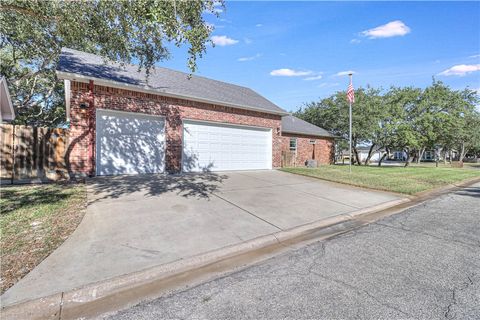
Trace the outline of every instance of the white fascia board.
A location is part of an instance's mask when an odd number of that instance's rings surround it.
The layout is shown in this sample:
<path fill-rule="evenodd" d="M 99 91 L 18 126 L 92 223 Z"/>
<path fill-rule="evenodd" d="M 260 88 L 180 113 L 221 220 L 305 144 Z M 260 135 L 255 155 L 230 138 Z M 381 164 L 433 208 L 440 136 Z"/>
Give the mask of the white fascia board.
<path fill-rule="evenodd" d="M 69 122 L 70 120 L 70 109 L 71 91 L 71 84 L 70 80 L 66 79 L 64 79 L 64 84 L 65 98 L 66 116 L 66 121 Z"/>
<path fill-rule="evenodd" d="M 8 87 L 6 79 L 3 76 L 0 80 L 1 84 L 3 85 L 5 94 L 6 94 L 7 100 L 7 101 L 11 114 L 10 116 L 6 115 L 3 115 L 4 119 L 9 121 L 13 121 L 14 120 L 16 116 L 11 99 L 11 96 L 10 96 Z"/>
<path fill-rule="evenodd" d="M 282 134 L 283 133 L 293 134 L 306 135 L 314 137 L 331 138 L 339 138 L 339 137 L 331 135 L 323 135 L 315 134 L 311 133 L 301 132 L 292 131 L 282 130 Z"/>
<path fill-rule="evenodd" d="M 263 109 L 247 106 L 239 105 L 201 98 L 187 95 L 181 95 L 169 93 L 146 86 L 135 85 L 117 82 L 115 81 L 102 79 L 98 78 L 60 71 L 56 71 L 58 78 L 87 83 L 89 80 L 93 80 L 97 84 L 104 86 L 135 91 L 158 95 L 174 98 L 194 101 L 211 104 L 246 110 L 255 111 L 262 113 L 274 114 L 282 116 L 289 115 L 289 113 L 284 111 L 270 111 Z"/>

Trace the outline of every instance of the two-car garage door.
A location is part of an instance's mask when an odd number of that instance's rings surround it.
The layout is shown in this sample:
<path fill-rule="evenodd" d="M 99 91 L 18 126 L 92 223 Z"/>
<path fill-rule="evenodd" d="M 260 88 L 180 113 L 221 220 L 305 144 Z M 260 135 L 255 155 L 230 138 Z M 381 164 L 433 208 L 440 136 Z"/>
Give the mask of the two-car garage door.
<path fill-rule="evenodd" d="M 184 172 L 214 171 L 243 170 L 272 169 L 272 136 L 271 129 L 230 125 L 192 121 L 184 121 L 182 168 Z"/>
<path fill-rule="evenodd" d="M 165 121 L 163 117 L 98 109 L 96 119 L 96 175 L 114 175 L 125 174 L 158 173 L 163 172 L 165 168 Z M 183 121 L 183 132 L 182 172 L 272 169 L 272 134 L 271 129 L 249 127 L 193 121 Z"/>

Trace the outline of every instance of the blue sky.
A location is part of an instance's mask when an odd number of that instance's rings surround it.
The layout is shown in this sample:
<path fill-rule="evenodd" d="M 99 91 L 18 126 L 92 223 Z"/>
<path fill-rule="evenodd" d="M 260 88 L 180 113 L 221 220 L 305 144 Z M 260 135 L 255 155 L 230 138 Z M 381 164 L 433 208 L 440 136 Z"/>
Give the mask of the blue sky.
<path fill-rule="evenodd" d="M 392 85 L 425 87 L 431 83 L 433 75 L 455 89 L 469 87 L 473 89 L 480 89 L 480 2 L 260 2 L 226 1 L 226 11 L 221 12 L 220 18 L 206 14 L 206 20 L 216 26 L 213 35 L 217 46 L 209 48 L 206 55 L 198 61 L 198 75 L 250 87 L 286 110 L 293 111 L 304 103 L 326 97 L 339 90 L 344 90 L 348 84 L 348 76 L 338 76 L 339 72 L 353 70 L 354 87 L 369 85 L 386 88 Z M 172 48 L 172 59 L 159 64 L 163 66 L 187 72 L 185 48 Z"/>

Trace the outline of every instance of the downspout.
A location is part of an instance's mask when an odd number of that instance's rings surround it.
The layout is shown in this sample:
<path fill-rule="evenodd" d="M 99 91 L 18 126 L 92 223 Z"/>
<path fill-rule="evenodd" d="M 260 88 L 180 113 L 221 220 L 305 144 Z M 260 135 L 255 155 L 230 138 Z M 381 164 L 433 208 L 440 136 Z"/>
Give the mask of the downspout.
<path fill-rule="evenodd" d="M 89 134 L 90 140 L 88 152 L 88 156 L 91 163 L 91 168 L 90 175 L 91 177 L 95 176 L 95 160 L 94 156 L 95 140 L 95 132 L 93 126 L 95 125 L 94 116 L 95 118 L 94 101 L 94 82 L 93 80 L 89 80 L 89 121 L 88 125 L 89 127 Z"/>

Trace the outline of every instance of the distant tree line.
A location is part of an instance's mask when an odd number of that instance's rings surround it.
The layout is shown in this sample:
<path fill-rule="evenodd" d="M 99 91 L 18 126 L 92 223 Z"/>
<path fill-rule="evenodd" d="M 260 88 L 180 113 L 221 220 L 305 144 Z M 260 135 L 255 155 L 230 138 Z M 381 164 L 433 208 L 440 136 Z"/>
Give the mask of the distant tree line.
<path fill-rule="evenodd" d="M 386 150 L 378 165 L 393 151 L 398 150 L 404 151 L 407 155 L 406 167 L 413 161 L 420 161 L 425 150 L 436 150 L 436 159 L 445 158 L 453 150 L 457 151 L 459 161 L 463 161 L 468 152 L 480 156 L 480 114 L 477 108 L 480 101 L 479 96 L 476 91 L 467 88 L 463 90 L 454 90 L 440 81 L 434 79 L 431 85 L 424 89 L 412 87 L 392 87 L 387 91 L 371 87 L 355 89 L 355 102 L 352 108 L 353 127 L 352 132 L 352 150 L 354 163 L 362 164 L 358 155 L 358 147 L 364 145 L 370 146 L 369 152 L 363 164 L 368 165 L 373 154 L 380 150 Z M 339 141 L 340 149 L 348 148 L 349 121 L 348 116 L 348 104 L 345 91 L 339 91 L 331 96 L 316 102 L 307 103 L 296 112 L 296 116 L 321 127 L 344 139 Z"/>

